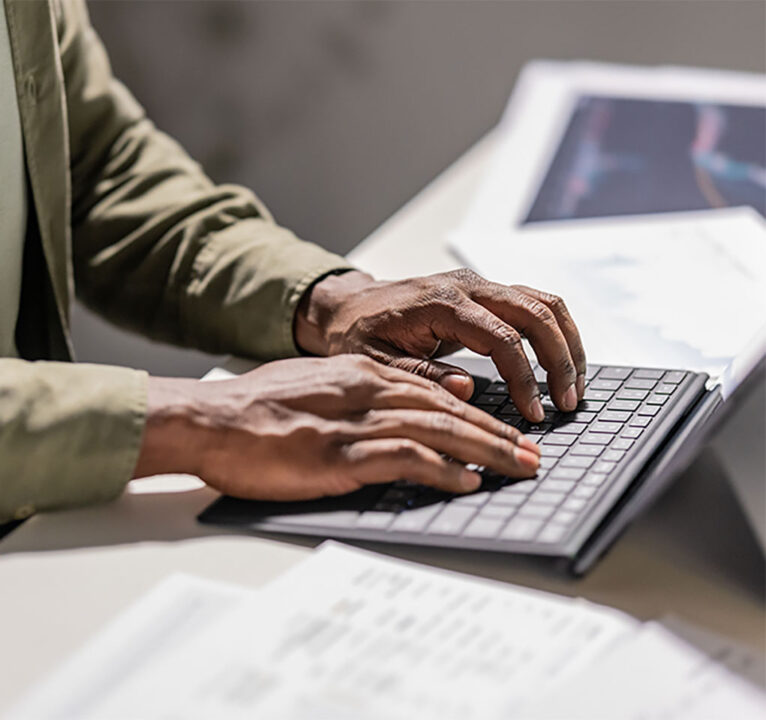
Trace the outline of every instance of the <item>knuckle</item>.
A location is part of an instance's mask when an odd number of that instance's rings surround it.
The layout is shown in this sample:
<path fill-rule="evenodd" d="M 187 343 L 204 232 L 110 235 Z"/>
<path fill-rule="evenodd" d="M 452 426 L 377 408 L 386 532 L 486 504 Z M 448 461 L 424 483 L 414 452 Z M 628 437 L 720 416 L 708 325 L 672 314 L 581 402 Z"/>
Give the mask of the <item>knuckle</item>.
<path fill-rule="evenodd" d="M 439 434 L 454 435 L 456 428 L 456 422 L 455 418 L 447 413 L 441 412 L 436 412 L 429 415 L 428 422 L 432 430 Z"/>
<path fill-rule="evenodd" d="M 523 351 L 522 344 L 522 340 L 520 334 L 514 329 L 505 323 L 499 322 L 492 328 L 492 335 L 497 338 L 505 345 L 509 347 L 513 350 Z"/>
<path fill-rule="evenodd" d="M 418 444 L 414 441 L 409 439 L 401 439 L 396 445 L 393 451 L 393 453 L 398 460 L 406 465 L 410 465 L 417 464 L 421 457 L 421 455 Z"/>
<path fill-rule="evenodd" d="M 470 268 L 463 267 L 449 272 L 448 275 L 457 283 L 465 287 L 471 288 L 476 286 L 483 282 L 483 278 Z"/>
<path fill-rule="evenodd" d="M 566 305 L 564 301 L 560 296 L 553 294 L 547 294 L 547 300 L 550 307 L 556 312 L 564 314 L 568 312 Z"/>
<path fill-rule="evenodd" d="M 552 310 L 543 303 L 529 297 L 525 302 L 526 308 L 535 322 L 550 326 L 556 324 L 555 316 Z"/>

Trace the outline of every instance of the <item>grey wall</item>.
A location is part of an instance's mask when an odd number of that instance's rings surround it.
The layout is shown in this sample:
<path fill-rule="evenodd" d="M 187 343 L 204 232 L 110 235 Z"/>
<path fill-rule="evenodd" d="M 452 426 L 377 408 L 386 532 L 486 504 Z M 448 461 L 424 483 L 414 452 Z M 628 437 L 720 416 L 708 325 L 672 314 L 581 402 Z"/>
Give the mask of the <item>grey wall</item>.
<path fill-rule="evenodd" d="M 531 58 L 591 59 L 644 64 L 667 63 L 766 71 L 766 3 L 757 0 L 535 0 L 495 2 L 430 0 L 417 2 L 241 0 L 153 1 L 90 1 L 91 18 L 110 51 L 115 73 L 128 84 L 158 125 L 178 138 L 217 181 L 238 182 L 254 188 L 281 221 L 305 238 L 345 253 L 421 188 L 497 121 L 521 66 Z M 80 359 L 129 364 L 168 374 L 197 374 L 211 362 L 209 358 L 148 343 L 108 328 L 81 308 L 75 308 L 75 337 Z"/>

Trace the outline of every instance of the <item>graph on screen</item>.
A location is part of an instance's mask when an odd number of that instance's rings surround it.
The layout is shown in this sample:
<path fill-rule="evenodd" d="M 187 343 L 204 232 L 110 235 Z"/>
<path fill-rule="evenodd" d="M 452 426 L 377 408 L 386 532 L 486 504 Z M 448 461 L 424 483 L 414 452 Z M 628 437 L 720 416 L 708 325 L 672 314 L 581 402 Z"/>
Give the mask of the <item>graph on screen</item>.
<path fill-rule="evenodd" d="M 542 183 L 523 224 L 547 221 L 684 211 L 748 205 L 766 217 L 766 107 L 590 96 L 580 97 Z"/>

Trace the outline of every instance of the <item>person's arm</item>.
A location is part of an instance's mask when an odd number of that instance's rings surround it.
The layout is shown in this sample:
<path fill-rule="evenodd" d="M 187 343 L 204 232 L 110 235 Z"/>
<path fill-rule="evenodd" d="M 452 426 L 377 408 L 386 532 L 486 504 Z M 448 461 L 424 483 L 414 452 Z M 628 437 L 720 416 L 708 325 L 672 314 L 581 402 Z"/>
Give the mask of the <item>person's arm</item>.
<path fill-rule="evenodd" d="M 87 504 L 112 499 L 121 493 L 137 462 L 145 421 L 147 398 L 147 375 L 142 371 L 94 365 L 51 362 L 31 362 L 15 359 L 0 359 L 0 523 L 15 519 L 22 519 L 36 512 Z"/>
<path fill-rule="evenodd" d="M 277 225 L 251 191 L 235 185 L 215 185 L 173 139 L 156 129 L 129 91 L 113 77 L 104 47 L 90 24 L 83 0 L 60 4 L 59 31 L 69 125 L 71 164 L 73 258 L 77 296 L 113 322 L 155 338 L 216 353 L 229 353 L 266 359 L 297 355 L 292 332 L 294 312 L 303 293 L 313 282 L 332 271 L 350 267 L 344 259 L 296 238 L 290 231 Z"/>

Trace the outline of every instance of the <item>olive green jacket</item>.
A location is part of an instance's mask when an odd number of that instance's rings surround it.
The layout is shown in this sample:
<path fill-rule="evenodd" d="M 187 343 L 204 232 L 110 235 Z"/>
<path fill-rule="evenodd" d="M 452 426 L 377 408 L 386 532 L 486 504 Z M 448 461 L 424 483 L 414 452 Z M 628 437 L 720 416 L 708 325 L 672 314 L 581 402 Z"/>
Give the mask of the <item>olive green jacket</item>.
<path fill-rule="evenodd" d="M 119 494 L 133 471 L 141 442 L 146 408 L 146 373 L 130 369 L 73 363 L 68 312 L 73 293 L 113 322 L 154 338 L 208 351 L 268 359 L 296 355 L 292 329 L 294 311 L 304 290 L 325 274 L 348 266 L 343 259 L 302 241 L 276 223 L 251 191 L 232 185 L 215 185 L 175 142 L 153 126 L 136 100 L 112 75 L 105 50 L 91 26 L 83 0 L 0 0 L 5 1 L 31 197 L 16 340 L 20 359 L 0 358 L 0 522 L 35 512 L 110 499 Z"/>

